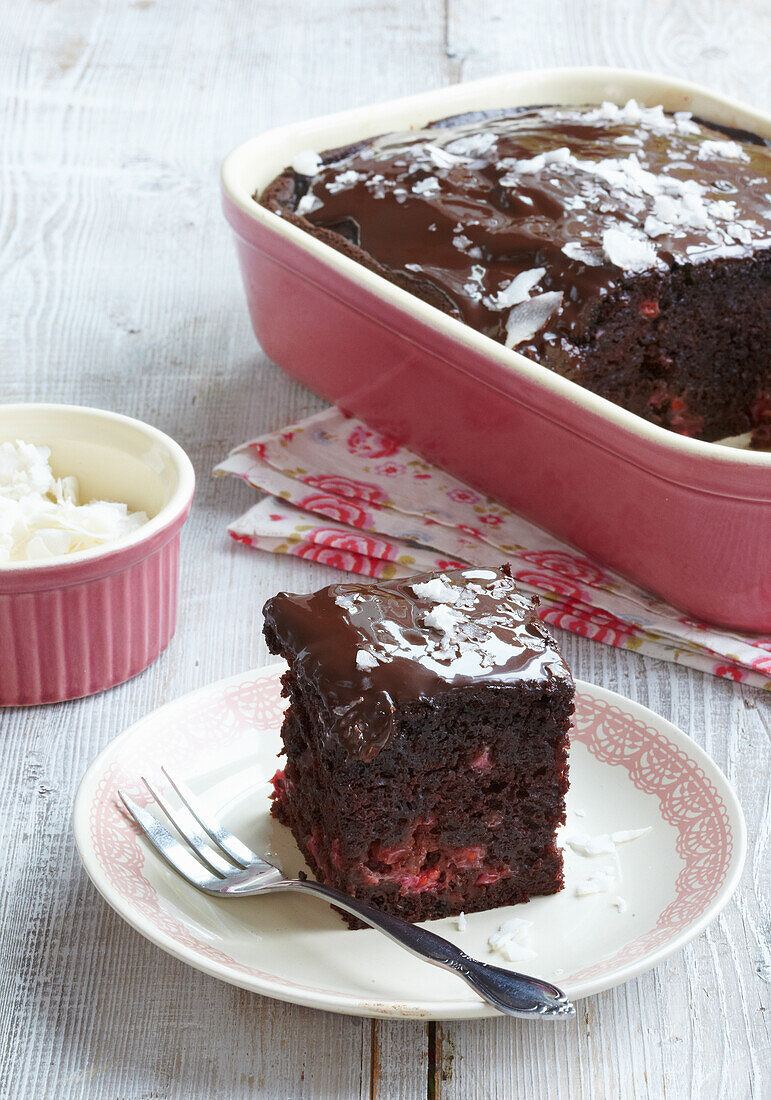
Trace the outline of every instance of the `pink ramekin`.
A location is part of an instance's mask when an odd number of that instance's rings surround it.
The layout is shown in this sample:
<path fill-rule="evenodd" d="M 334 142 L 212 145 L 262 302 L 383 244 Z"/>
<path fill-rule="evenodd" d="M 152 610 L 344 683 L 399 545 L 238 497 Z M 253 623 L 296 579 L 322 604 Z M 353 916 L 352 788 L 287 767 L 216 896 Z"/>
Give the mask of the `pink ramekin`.
<path fill-rule="evenodd" d="M 51 447 L 54 473 L 79 477 L 82 498 L 116 500 L 147 513 L 150 521 L 132 534 L 106 546 L 40 562 L 0 563 L 0 706 L 48 703 L 89 695 L 121 683 L 145 669 L 164 650 L 175 631 L 180 531 L 189 513 L 194 489 L 193 466 L 180 446 L 159 430 L 126 416 L 87 407 L 34 404 L 0 405 L 0 440 L 21 440 Z"/>
<path fill-rule="evenodd" d="M 414 297 L 262 207 L 251 198 L 303 149 L 323 150 L 468 110 L 535 103 L 622 103 L 631 97 L 771 136 L 771 118 L 691 84 L 650 74 L 608 69 L 563 69 L 510 74 L 276 129 L 249 140 L 227 156 L 222 173 L 224 211 L 234 231 L 253 327 L 263 348 L 285 371 L 328 399 L 484 491 L 697 618 L 744 630 L 771 631 L 771 455 L 685 438 L 655 426 L 499 344 Z"/>

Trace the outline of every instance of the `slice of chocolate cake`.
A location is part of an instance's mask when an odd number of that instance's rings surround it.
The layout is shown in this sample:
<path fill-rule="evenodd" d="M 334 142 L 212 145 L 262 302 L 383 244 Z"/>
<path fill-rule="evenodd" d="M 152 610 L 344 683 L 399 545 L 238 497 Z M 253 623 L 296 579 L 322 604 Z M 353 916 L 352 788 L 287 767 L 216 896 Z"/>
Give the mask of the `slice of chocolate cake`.
<path fill-rule="evenodd" d="M 474 568 L 380 584 L 337 584 L 309 595 L 280 593 L 265 604 L 265 634 L 270 650 L 289 662 L 283 689 L 290 701 L 282 731 L 287 763 L 275 779 L 274 816 L 289 827 L 316 878 L 411 921 L 483 910 L 558 891 L 563 886 L 561 853 L 555 843 L 555 831 L 564 818 L 564 798 L 568 783 L 568 731 L 574 692 L 573 680 L 553 639 L 535 616 L 536 601 L 520 594 L 505 565 L 501 570 Z"/>

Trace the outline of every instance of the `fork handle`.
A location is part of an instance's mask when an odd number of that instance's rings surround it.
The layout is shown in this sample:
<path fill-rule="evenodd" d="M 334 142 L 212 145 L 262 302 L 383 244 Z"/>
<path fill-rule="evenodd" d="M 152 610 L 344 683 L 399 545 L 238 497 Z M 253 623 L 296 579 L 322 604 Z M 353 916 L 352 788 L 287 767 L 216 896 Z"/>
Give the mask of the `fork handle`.
<path fill-rule="evenodd" d="M 354 915 L 421 959 L 457 974 L 483 998 L 505 1015 L 529 1018 L 537 1017 L 562 1018 L 574 1015 L 574 1006 L 559 988 L 545 981 L 474 960 L 448 940 L 424 928 L 378 910 L 325 884 L 298 879 L 282 881 L 263 889 L 286 889 L 313 894 Z"/>

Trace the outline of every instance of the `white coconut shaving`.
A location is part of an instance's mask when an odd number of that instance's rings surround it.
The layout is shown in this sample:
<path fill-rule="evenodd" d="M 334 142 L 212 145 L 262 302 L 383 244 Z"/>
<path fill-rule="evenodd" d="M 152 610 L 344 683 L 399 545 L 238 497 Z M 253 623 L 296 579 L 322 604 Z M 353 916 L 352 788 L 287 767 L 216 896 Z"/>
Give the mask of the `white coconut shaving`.
<path fill-rule="evenodd" d="M 749 158 L 738 142 L 727 140 L 705 140 L 700 143 L 696 159 L 703 160 L 715 158 L 734 160 L 749 161 Z"/>
<path fill-rule="evenodd" d="M 458 623 L 462 619 L 462 615 L 453 609 L 445 603 L 438 603 L 432 610 L 426 613 L 423 618 L 426 625 L 444 634 L 451 635 Z"/>
<path fill-rule="evenodd" d="M 561 251 L 570 259 L 581 262 L 589 266 L 600 266 L 604 262 L 602 253 L 598 249 L 589 247 L 577 241 L 573 242 L 569 242 L 562 246 Z"/>
<path fill-rule="evenodd" d="M 323 205 L 320 199 L 311 192 L 308 192 L 299 199 L 296 209 L 296 213 L 302 217 L 314 211 Z"/>
<path fill-rule="evenodd" d="M 439 180 L 435 177 L 426 177 L 413 185 L 412 189 L 413 193 L 424 195 L 439 192 L 440 188 Z"/>
<path fill-rule="evenodd" d="M 560 305 L 563 297 L 562 292 L 552 291 L 531 298 L 513 307 L 510 312 L 506 324 L 506 347 L 513 348 L 535 335 L 546 323 Z"/>
<path fill-rule="evenodd" d="M 502 289 L 496 295 L 484 298 L 484 303 L 489 309 L 500 310 L 506 309 L 525 301 L 529 298 L 531 290 L 535 288 L 546 273 L 546 268 L 540 267 L 521 272 L 516 276 Z"/>
<path fill-rule="evenodd" d="M 675 112 L 673 116 L 666 115 L 662 105 L 647 107 L 641 105 L 634 99 L 629 99 L 623 107 L 607 101 L 597 108 L 584 114 L 584 121 L 608 121 L 616 124 L 623 123 L 638 126 L 660 133 L 696 134 L 700 131 L 698 125 L 693 122 L 691 113 L 684 111 Z"/>
<path fill-rule="evenodd" d="M 291 167 L 298 175 L 309 176 L 314 176 L 318 173 L 322 166 L 322 158 L 317 152 L 311 149 L 306 149 L 296 154 L 291 163 Z"/>
<path fill-rule="evenodd" d="M 534 158 L 520 159 L 505 158 L 500 164 L 507 169 L 511 168 L 520 175 L 533 174 L 540 171 L 547 165 L 563 163 L 567 163 L 575 159 L 568 147 L 559 147 L 561 148 L 537 154 Z M 503 186 L 507 186 L 507 178 L 502 178 L 500 182 Z"/>
<path fill-rule="evenodd" d="M 445 146 L 445 150 L 451 154 L 464 157 L 475 158 L 483 155 L 491 149 L 497 142 L 497 135 L 488 131 L 469 135 L 456 139 Z"/>
<path fill-rule="evenodd" d="M 101 546 L 128 535 L 146 523 L 149 517 L 143 512 L 130 512 L 124 503 L 93 500 L 81 505 L 79 485 L 75 477 L 55 477 L 50 467 L 50 448 L 18 440 L 0 443 L 0 562 L 41 561 Z"/>
<path fill-rule="evenodd" d="M 526 942 L 532 922 L 521 918 L 512 918 L 502 923 L 497 931 L 491 934 L 487 940 L 491 951 L 496 951 L 504 955 L 509 961 L 516 962 L 534 958 L 536 954 Z"/>
<path fill-rule="evenodd" d="M 657 266 L 658 261 L 656 252 L 652 244 L 647 240 L 619 228 L 609 228 L 604 231 L 602 241 L 603 250 L 609 262 L 628 271 L 638 272 L 648 270 Z"/>
<path fill-rule="evenodd" d="M 568 845 L 578 854 L 589 857 L 614 853 L 617 845 L 630 842 L 643 836 L 651 831 L 651 826 L 637 829 L 623 830 L 591 836 L 587 834 L 575 834 L 567 840 Z"/>
<path fill-rule="evenodd" d="M 617 878 L 615 872 L 610 869 L 604 869 L 598 871 L 576 884 L 575 891 L 575 895 L 580 897 L 609 892 L 616 884 Z"/>
<path fill-rule="evenodd" d="M 367 671 L 375 668 L 379 663 L 376 657 L 371 653 L 365 650 L 357 650 L 355 662 L 357 668 L 363 671 Z"/>
<path fill-rule="evenodd" d="M 422 152 L 428 155 L 433 164 L 440 169 L 444 169 L 451 168 L 467 159 L 465 156 L 454 155 L 446 150 L 431 143 L 427 143 L 422 148 Z"/>
<path fill-rule="evenodd" d="M 445 603 L 454 604 L 462 597 L 462 589 L 450 584 L 441 577 L 434 577 L 427 581 L 416 583 L 410 586 L 413 593 L 420 599 L 428 599 L 438 603 Z M 472 574 L 463 574 L 468 578 Z"/>
<path fill-rule="evenodd" d="M 365 178 L 363 174 L 353 169 L 349 169 L 339 174 L 330 182 L 326 183 L 326 188 L 331 194 L 335 194 L 353 187 L 356 183 Z"/>

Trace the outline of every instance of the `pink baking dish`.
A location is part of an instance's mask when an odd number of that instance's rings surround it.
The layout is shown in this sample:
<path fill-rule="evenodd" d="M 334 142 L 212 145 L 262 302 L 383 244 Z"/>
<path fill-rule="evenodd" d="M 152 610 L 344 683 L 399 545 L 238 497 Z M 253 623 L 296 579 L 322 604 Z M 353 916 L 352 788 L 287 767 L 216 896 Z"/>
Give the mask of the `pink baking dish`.
<path fill-rule="evenodd" d="M 55 474 L 78 476 L 83 499 L 111 499 L 127 503 L 132 510 L 145 510 L 150 518 L 145 526 L 108 546 L 44 561 L 0 564 L 0 706 L 47 703 L 89 695 L 118 684 L 145 669 L 164 650 L 175 631 L 180 530 L 190 510 L 194 487 L 194 472 L 186 453 L 167 435 L 137 420 L 97 409 L 59 405 L 21 404 L 0 406 L 0 440 L 17 439 L 50 446 Z"/>
<path fill-rule="evenodd" d="M 771 455 L 689 439 L 659 428 L 564 379 L 438 311 L 258 205 L 252 198 L 302 149 L 322 150 L 468 110 L 535 103 L 623 103 L 630 97 L 771 136 L 771 118 L 692 84 L 651 74 L 595 68 L 518 72 L 271 130 L 238 146 L 224 162 L 222 176 L 224 210 L 234 232 L 254 331 L 267 354 L 294 377 L 333 402 L 518 511 L 697 618 L 744 630 L 771 631 Z"/>

